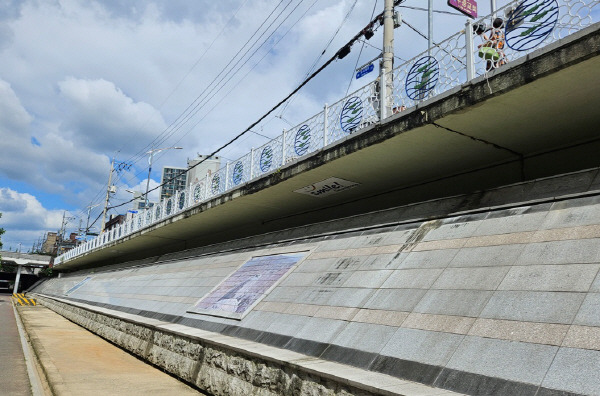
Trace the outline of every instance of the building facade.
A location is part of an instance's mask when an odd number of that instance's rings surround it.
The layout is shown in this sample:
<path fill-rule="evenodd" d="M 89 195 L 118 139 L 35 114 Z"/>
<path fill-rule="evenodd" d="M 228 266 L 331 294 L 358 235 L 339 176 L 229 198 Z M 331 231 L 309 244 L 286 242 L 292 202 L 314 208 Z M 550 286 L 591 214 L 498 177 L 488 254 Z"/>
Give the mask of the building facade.
<path fill-rule="evenodd" d="M 189 171 L 188 174 L 187 185 L 188 187 L 199 182 L 203 181 L 208 175 L 209 177 L 218 171 L 221 166 L 221 160 L 219 156 L 211 157 L 204 155 L 199 155 L 197 158 L 192 160 L 188 159 L 187 163 Z M 201 161 L 205 161 L 201 163 Z M 191 167 L 196 166 L 193 168 Z"/>
<path fill-rule="evenodd" d="M 187 185 L 187 180 L 188 176 L 186 172 L 187 168 L 171 167 L 163 167 L 162 175 L 161 179 L 160 200 L 174 196 L 177 191 L 181 191 L 185 189 Z"/>
<path fill-rule="evenodd" d="M 56 249 L 57 245 L 58 235 L 56 232 L 48 232 L 42 245 L 42 252 L 48 254 L 56 254 Z"/>

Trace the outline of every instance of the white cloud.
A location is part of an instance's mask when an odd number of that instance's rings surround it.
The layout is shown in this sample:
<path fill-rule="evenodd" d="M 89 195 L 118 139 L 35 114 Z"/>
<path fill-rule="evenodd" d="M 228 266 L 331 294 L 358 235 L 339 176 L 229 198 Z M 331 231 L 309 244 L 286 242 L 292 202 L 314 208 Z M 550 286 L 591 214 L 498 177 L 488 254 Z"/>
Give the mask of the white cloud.
<path fill-rule="evenodd" d="M 20 193 L 8 188 L 0 188 L 0 213 L 2 213 L 0 220 L 0 227 L 5 229 L 6 233 L 1 237 L 5 248 L 11 246 L 15 249 L 18 242 L 22 242 L 28 249 L 34 240 L 40 237 L 47 231 L 57 231 L 61 226 L 63 210 L 47 210 L 32 194 Z"/>
<path fill-rule="evenodd" d="M 159 112 L 147 103 L 135 102 L 112 83 L 105 80 L 84 80 L 72 78 L 67 78 L 58 84 L 61 96 L 65 99 L 63 118 L 61 129 L 78 146 L 102 152 L 113 152 L 120 149 L 125 154 L 134 153 L 138 142 L 149 142 L 161 131 L 166 127 Z"/>
<path fill-rule="evenodd" d="M 91 202 L 100 202 L 104 196 L 110 162 L 117 149 L 117 161 L 135 162 L 133 169 L 120 175 L 116 182 L 120 189 L 114 201 L 130 199 L 130 194 L 122 192 L 126 187 L 144 191 L 148 165 L 146 151 L 151 147 L 183 146 L 185 150 L 167 150 L 154 158 L 152 187 L 157 184 L 159 170 L 165 165 L 184 166 L 186 157 L 209 153 L 248 126 L 283 98 L 301 81 L 342 21 L 354 0 L 320 1 L 273 49 L 272 47 L 301 15 L 312 1 L 304 2 L 262 49 L 234 76 L 233 72 L 225 73 L 225 80 L 232 78 L 189 122 L 176 126 L 172 138 L 152 144 L 153 140 L 200 96 L 211 97 L 208 86 L 279 2 L 260 0 L 241 2 L 237 0 L 106 1 L 64 0 L 57 1 L 9 0 L 0 12 L 0 134 L 4 148 L 0 160 L 0 178 L 16 184 L 8 189 L 23 202 L 45 204 L 44 199 L 19 193 L 18 182 L 32 188 L 27 190 L 53 194 L 67 205 L 83 208 Z M 360 48 L 357 44 L 349 57 L 334 63 L 299 93 L 283 115 L 294 124 L 320 112 L 325 102 L 332 103 L 345 94 Z M 317 66 L 321 64 L 369 21 L 374 2 L 358 2 L 354 10 Z M 425 41 L 404 26 L 396 32 L 397 54 L 407 59 L 425 48 Z M 267 140 L 255 134 L 249 134 L 221 154 L 232 161 Z M 273 138 L 289 125 L 271 116 L 254 129 Z M 444 37 L 443 31 L 457 31 L 464 27 L 464 18 L 453 17 L 456 25 L 436 23 L 435 37 Z M 424 13 L 403 9 L 406 18 L 420 18 L 417 24 L 426 32 Z M 366 45 L 360 61 L 373 58 L 379 51 Z M 371 41 L 374 46 L 381 46 L 380 30 Z M 235 9 L 244 4 L 232 21 L 225 26 Z M 422 0 L 407 0 L 406 4 L 421 6 Z M 353 83 L 352 88 L 365 84 L 366 80 Z M 33 220 L 21 218 L 24 227 Z"/>

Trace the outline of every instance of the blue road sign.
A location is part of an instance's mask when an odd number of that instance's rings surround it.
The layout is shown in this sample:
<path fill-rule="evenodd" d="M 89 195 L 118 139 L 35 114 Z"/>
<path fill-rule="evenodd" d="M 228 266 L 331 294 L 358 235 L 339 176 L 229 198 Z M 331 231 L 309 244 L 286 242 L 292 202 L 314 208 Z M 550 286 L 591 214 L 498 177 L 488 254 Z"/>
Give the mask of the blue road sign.
<path fill-rule="evenodd" d="M 371 72 L 374 70 L 374 65 L 372 62 L 371 64 L 359 70 L 356 75 L 356 79 L 358 79 Z"/>

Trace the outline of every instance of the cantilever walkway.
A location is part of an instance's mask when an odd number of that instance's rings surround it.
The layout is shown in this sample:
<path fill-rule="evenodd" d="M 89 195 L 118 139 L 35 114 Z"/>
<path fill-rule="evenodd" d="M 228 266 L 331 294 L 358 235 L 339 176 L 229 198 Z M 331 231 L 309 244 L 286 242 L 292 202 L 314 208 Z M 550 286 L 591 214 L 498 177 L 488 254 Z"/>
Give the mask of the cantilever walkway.
<path fill-rule="evenodd" d="M 51 393 L 55 395 L 97 395 L 101 394 L 114 395 L 197 395 L 201 393 L 172 377 L 138 359 L 90 332 L 71 322 L 43 306 L 25 306 L 17 308 L 31 344 L 46 378 Z M 15 356 L 10 360 L 16 364 L 23 361 L 23 353 L 17 356 L 16 351 L 5 352 Z M 12 315 L 12 307 L 8 304 L 0 303 L 0 315 L 9 308 Z M 29 382 L 15 384 L 28 391 Z M 3 362 L 8 360 L 3 358 L 0 362 L 0 368 L 4 374 Z M 9 393 L 2 394 L 27 395 L 31 393 Z M 0 319 L 4 331 L 4 315 Z M 1 377 L 0 386 L 4 386 L 4 378 Z M 12 337 L 18 342 L 18 334 Z M 0 349 L 5 357 L 4 349 Z M 19 352 L 21 347 L 18 343 Z"/>
<path fill-rule="evenodd" d="M 0 389 L 2 394 L 18 396 L 24 395 L 28 396 L 32 394 L 30 384 L 19 334 L 15 318 L 11 300 L 11 295 L 4 294 L 0 296 Z"/>

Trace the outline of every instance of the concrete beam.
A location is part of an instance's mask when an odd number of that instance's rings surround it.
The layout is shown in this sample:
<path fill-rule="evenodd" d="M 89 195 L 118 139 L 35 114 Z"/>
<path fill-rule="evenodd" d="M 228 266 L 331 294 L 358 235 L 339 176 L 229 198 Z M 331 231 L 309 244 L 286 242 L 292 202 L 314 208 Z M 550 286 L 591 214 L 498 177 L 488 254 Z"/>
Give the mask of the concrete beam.
<path fill-rule="evenodd" d="M 600 160 L 595 154 L 600 148 L 597 127 L 600 121 L 596 108 L 600 100 L 600 73 L 600 25 L 596 24 L 520 59 L 394 116 L 384 122 L 350 135 L 304 159 L 289 164 L 224 195 L 175 215 L 131 235 L 61 264 L 57 269 L 64 270 L 142 259 L 162 254 L 339 218 L 452 195 L 462 194 L 522 181 L 599 166 Z M 299 194 L 293 191 L 331 177 L 336 177 L 359 183 L 357 187 L 321 199 Z"/>

